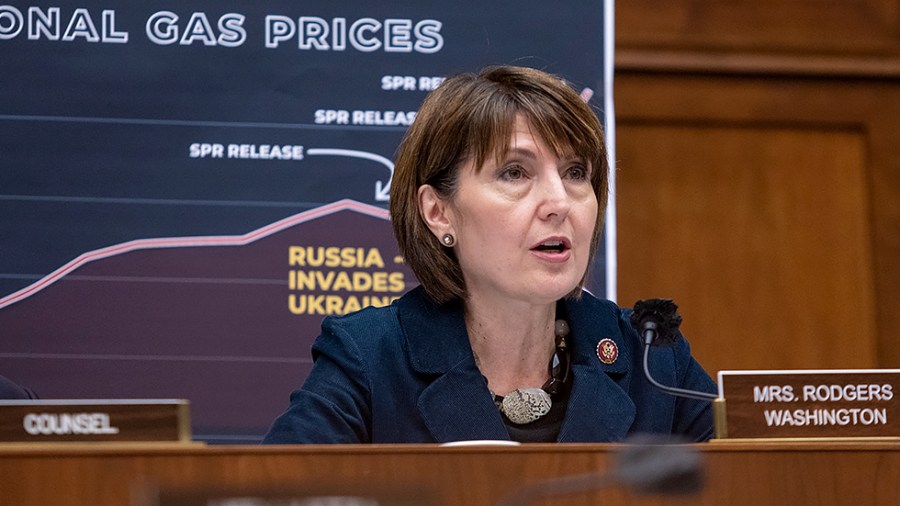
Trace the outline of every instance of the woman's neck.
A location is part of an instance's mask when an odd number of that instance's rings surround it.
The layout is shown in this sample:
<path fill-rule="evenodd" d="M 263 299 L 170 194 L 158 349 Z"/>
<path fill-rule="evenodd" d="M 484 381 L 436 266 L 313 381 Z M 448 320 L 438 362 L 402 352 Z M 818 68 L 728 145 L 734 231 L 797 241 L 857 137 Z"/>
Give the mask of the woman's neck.
<path fill-rule="evenodd" d="M 548 378 L 548 364 L 555 350 L 555 303 L 539 306 L 523 304 L 518 306 L 510 304 L 501 306 L 470 300 L 466 302 L 466 324 L 473 353 L 481 372 L 487 379 L 491 391 L 498 395 L 505 395 L 516 388 L 529 387 L 540 388 Z"/>

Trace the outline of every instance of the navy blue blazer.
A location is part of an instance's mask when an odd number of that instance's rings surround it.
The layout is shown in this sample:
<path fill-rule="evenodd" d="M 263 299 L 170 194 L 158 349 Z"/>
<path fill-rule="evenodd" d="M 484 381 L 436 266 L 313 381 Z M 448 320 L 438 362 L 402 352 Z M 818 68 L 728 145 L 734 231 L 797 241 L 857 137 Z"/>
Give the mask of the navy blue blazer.
<path fill-rule="evenodd" d="M 30 400 L 39 398 L 34 392 L 27 388 L 20 386 L 4 376 L 0 375 L 0 399 L 9 400 Z"/>
<path fill-rule="evenodd" d="M 483 378 L 474 361 L 460 303 L 434 305 L 420 286 L 384 308 L 367 308 L 352 314 L 324 319 L 321 334 L 312 347 L 314 366 L 302 388 L 292 393 L 290 407 L 275 420 L 263 443 L 438 443 L 466 440 L 509 440 L 509 434 Z M 713 427 L 710 402 L 673 397 L 654 388 L 643 377 L 640 339 L 628 322 L 630 312 L 586 293 L 578 300 L 565 300 L 571 332 L 568 340 L 573 350 L 572 387 L 558 442 L 618 442 L 633 432 L 676 434 L 697 442 L 711 438 Z M 655 380 L 667 385 L 715 393 L 715 383 L 692 357 L 688 342 L 681 337 L 672 347 L 652 348 L 649 362 Z M 616 341 L 619 353 L 616 362 L 606 365 L 599 360 L 595 348 L 603 337 Z"/>

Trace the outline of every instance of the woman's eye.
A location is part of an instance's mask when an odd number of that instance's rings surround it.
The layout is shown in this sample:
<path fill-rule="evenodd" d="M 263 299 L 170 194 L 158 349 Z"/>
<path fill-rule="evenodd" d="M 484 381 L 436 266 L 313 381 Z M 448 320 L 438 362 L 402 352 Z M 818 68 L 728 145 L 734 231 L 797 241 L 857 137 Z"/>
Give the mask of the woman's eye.
<path fill-rule="evenodd" d="M 504 169 L 501 173 L 501 178 L 510 181 L 519 180 L 525 177 L 525 171 L 520 167 L 516 166 L 512 166 Z"/>
<path fill-rule="evenodd" d="M 575 180 L 583 180 L 587 179 L 588 175 L 588 170 L 584 167 L 579 165 L 575 165 L 568 168 L 565 174 L 567 178 Z"/>

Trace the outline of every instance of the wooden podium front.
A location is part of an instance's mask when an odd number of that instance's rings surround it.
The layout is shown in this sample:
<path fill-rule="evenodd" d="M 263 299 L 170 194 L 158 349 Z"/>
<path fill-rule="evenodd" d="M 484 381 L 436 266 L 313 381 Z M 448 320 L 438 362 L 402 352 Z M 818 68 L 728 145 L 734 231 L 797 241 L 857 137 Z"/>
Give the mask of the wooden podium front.
<path fill-rule="evenodd" d="M 523 486 L 545 480 L 586 473 L 605 471 L 611 464 L 616 445 L 590 444 L 539 444 L 514 447 L 441 447 L 430 445 L 316 446 L 206 446 L 199 444 L 10 444 L 0 445 L 0 505 L 140 505 L 148 490 L 173 491 L 225 491 L 235 494 L 285 490 L 299 493 L 306 489 L 333 496 L 385 491 L 406 491 L 422 494 L 423 503 L 453 505 L 496 504 Z M 706 505 L 833 504 L 900 504 L 900 442 L 890 441 L 823 442 L 716 442 L 697 445 L 706 470 L 705 487 L 698 495 L 683 497 L 646 496 L 616 486 L 539 502 L 534 504 L 702 504 Z"/>

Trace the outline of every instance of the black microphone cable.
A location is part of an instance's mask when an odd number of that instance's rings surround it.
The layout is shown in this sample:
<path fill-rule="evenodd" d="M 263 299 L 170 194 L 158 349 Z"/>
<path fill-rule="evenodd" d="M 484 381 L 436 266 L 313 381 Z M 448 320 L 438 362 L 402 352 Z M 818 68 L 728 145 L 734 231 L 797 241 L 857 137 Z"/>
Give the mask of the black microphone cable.
<path fill-rule="evenodd" d="M 647 299 L 636 302 L 630 320 L 632 325 L 642 338 L 643 344 L 643 372 L 648 381 L 657 388 L 676 396 L 712 401 L 718 398 L 716 394 L 673 387 L 661 384 L 652 377 L 649 368 L 649 353 L 651 345 L 672 345 L 678 338 L 678 328 L 681 323 L 682 318 L 677 309 L 677 305 L 670 299 Z"/>

